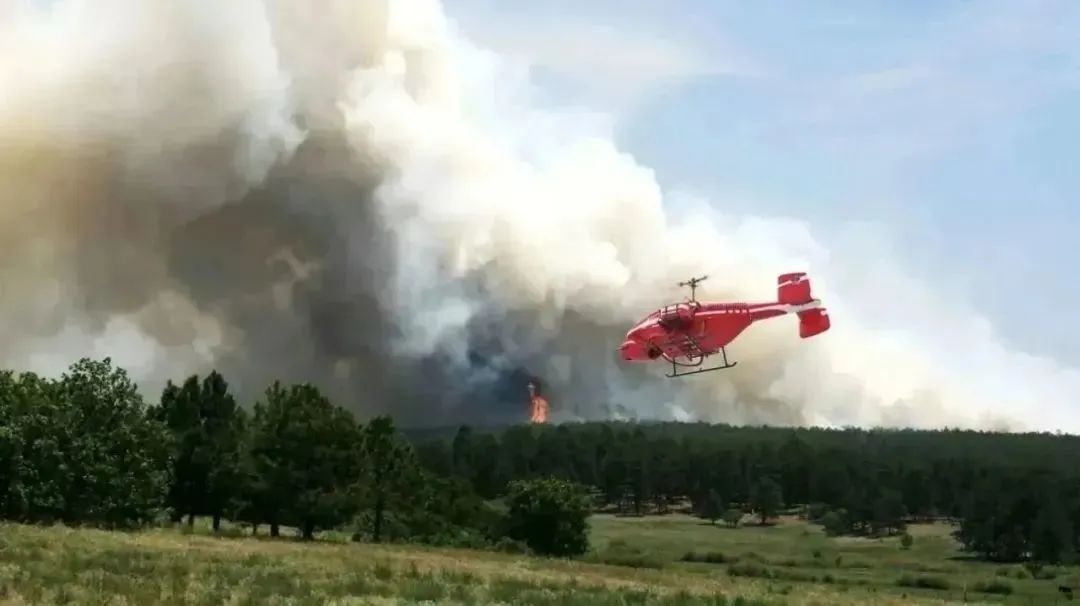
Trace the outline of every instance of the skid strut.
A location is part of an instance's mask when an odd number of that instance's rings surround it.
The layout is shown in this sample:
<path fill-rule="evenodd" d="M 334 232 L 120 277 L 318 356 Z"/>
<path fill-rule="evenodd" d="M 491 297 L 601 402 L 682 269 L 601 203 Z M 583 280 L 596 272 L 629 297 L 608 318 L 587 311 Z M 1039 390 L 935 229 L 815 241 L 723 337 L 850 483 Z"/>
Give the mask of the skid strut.
<path fill-rule="evenodd" d="M 697 364 L 680 364 L 672 359 L 672 372 L 666 375 L 668 378 L 675 378 L 715 371 L 727 369 L 736 366 L 738 362 L 728 362 L 726 355 L 726 350 L 722 347 L 719 351 L 723 359 L 723 364 L 708 368 L 700 368 L 693 370 L 679 372 L 679 367 L 692 367 L 701 365 L 704 361 L 704 357 L 698 359 Z"/>
<path fill-rule="evenodd" d="M 708 368 L 699 368 L 710 354 L 706 354 L 700 347 L 695 339 L 689 335 L 684 335 L 682 343 L 688 362 L 684 363 L 680 362 L 674 357 L 664 353 L 663 357 L 672 364 L 672 373 L 665 375 L 670 378 L 674 378 L 731 368 L 735 366 L 738 362 L 729 362 L 726 355 L 726 348 L 722 347 L 718 350 L 723 360 L 723 364 Z M 695 368 L 695 370 L 679 372 L 679 367 Z"/>

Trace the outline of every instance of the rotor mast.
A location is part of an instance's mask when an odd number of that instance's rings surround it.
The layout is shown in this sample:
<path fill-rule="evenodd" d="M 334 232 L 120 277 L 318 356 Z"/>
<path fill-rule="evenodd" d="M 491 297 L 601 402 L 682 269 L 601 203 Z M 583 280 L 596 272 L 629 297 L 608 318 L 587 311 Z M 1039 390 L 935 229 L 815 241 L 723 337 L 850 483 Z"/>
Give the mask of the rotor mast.
<path fill-rule="evenodd" d="M 691 295 L 690 302 L 696 302 L 696 289 L 699 284 L 707 279 L 709 275 L 705 275 L 700 277 L 693 277 L 686 281 L 680 282 L 679 281 L 678 286 L 683 287 L 689 287 L 691 290 Z"/>

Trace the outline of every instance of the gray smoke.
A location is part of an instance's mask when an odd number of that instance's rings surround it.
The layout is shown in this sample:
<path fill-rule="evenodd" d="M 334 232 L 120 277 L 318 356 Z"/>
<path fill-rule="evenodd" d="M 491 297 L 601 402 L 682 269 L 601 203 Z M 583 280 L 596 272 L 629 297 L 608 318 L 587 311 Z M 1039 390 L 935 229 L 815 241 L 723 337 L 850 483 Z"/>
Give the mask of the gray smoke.
<path fill-rule="evenodd" d="M 616 148 L 604 122 L 534 104 L 523 71 L 463 39 L 437 2 L 414 0 L 314 3 L 297 0 L 260 1 L 64 0 L 43 9 L 19 4 L 0 15 L 0 306 L 0 363 L 55 374 L 80 355 L 111 356 L 134 375 L 152 400 L 167 380 L 217 368 L 249 399 L 275 379 L 316 382 L 342 404 L 365 415 L 388 411 L 409 423 L 496 422 L 526 419 L 526 380 L 540 376 L 555 419 L 667 418 L 746 423 L 1013 426 L 1035 404 L 1058 412 L 1039 421 L 1045 427 L 1069 422 L 1066 397 L 1080 384 L 1075 370 L 1006 353 L 982 320 L 954 307 L 868 251 L 826 250 L 798 221 L 726 217 L 711 207 L 664 195 L 650 171 Z M 755 326 L 730 350 L 738 368 L 683 382 L 666 381 L 659 367 L 625 367 L 614 352 L 629 324 L 654 307 L 684 296 L 673 284 L 693 274 L 709 273 L 704 298 L 773 299 L 777 273 L 807 270 L 834 317 L 834 330 L 812 341 L 799 341 L 793 318 Z M 872 325 L 900 302 L 922 306 L 903 310 L 903 325 Z M 1019 361 L 1029 365 L 1011 376 L 999 371 Z"/>

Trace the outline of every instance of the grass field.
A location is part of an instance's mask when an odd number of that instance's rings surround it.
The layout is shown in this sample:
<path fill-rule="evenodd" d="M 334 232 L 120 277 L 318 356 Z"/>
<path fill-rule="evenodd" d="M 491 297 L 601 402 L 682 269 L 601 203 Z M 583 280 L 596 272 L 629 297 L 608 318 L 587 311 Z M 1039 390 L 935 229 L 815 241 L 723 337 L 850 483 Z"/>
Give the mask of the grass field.
<path fill-rule="evenodd" d="M 903 549 L 899 539 L 827 538 L 820 528 L 788 517 L 776 525 L 760 527 L 753 524 L 733 529 L 719 525 L 713 526 L 692 517 L 674 516 L 627 518 L 600 516 L 593 517 L 595 561 L 622 561 L 625 565 L 662 566 L 664 570 L 771 580 L 771 588 L 790 587 L 790 595 L 799 595 L 807 591 L 833 591 L 839 596 L 872 594 L 874 603 L 881 603 L 885 598 L 932 599 L 971 603 L 1071 604 L 1059 590 L 1059 586 L 1070 586 L 1080 594 L 1080 567 L 1048 567 L 1032 570 L 1020 565 L 1000 565 L 977 561 L 962 553 L 950 533 L 956 528 L 946 524 L 911 525 L 908 529 L 914 540 L 909 549 Z"/>
<path fill-rule="evenodd" d="M 1002 602 L 1040 604 L 1066 603 L 1056 587 L 1076 581 L 1074 569 L 1043 571 L 1036 580 L 1023 568 L 961 561 L 944 525 L 912 527 L 915 543 L 904 551 L 897 540 L 829 539 L 815 527 L 789 519 L 770 527 L 723 528 L 683 516 L 625 518 L 601 515 L 592 518 L 594 551 L 582 563 L 492 553 L 415 547 L 351 544 L 333 537 L 309 545 L 289 538 L 211 537 L 201 528 L 191 534 L 167 529 L 129 533 L 0 525 L 0 603 L 7 604 L 486 604 L 889 604 L 961 602 L 974 603 Z M 987 593 L 976 588 L 1004 591 L 1007 585 L 1011 595 Z"/>

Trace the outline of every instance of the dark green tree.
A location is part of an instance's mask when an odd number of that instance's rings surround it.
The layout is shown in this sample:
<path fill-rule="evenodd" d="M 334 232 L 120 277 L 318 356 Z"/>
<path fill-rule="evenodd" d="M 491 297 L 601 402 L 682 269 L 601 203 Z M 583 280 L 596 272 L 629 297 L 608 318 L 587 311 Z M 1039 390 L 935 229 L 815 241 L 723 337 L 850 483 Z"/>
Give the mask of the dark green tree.
<path fill-rule="evenodd" d="M 454 475 L 468 481 L 476 492 L 488 498 L 495 498 L 499 491 L 499 471 L 500 457 L 498 440 L 490 433 L 476 434 L 468 425 L 461 425 L 451 444 L 450 460 Z"/>
<path fill-rule="evenodd" d="M 821 523 L 824 531 L 827 536 L 837 536 L 842 535 L 850 531 L 850 525 L 846 516 L 846 512 L 842 509 L 828 511 L 822 518 Z"/>
<path fill-rule="evenodd" d="M 388 506 L 406 490 L 420 488 L 409 483 L 421 481 L 414 473 L 416 461 L 411 445 L 403 441 L 397 433 L 391 418 L 387 416 L 380 416 L 371 420 L 363 430 L 362 437 L 363 472 L 360 489 L 365 496 L 370 514 L 370 534 L 373 541 L 377 543 L 381 541 Z"/>
<path fill-rule="evenodd" d="M 536 465 L 537 443 L 533 426 L 516 426 L 508 429 L 501 435 L 500 451 L 498 456 L 501 468 L 501 473 L 505 476 L 518 479 L 533 477 Z"/>
<path fill-rule="evenodd" d="M 586 553 L 589 544 L 587 521 L 590 510 L 587 492 L 580 486 L 559 478 L 538 478 L 527 480 L 516 480 L 509 484 L 507 497 L 508 509 L 507 533 L 510 538 L 525 542 L 537 554 L 556 556 L 568 556 Z"/>
<path fill-rule="evenodd" d="M 451 451 L 451 464 L 454 474 L 459 477 L 466 479 L 471 480 L 473 476 L 473 447 L 472 442 L 473 432 L 472 428 L 467 425 L 462 425 L 459 428 L 452 442 Z"/>
<path fill-rule="evenodd" d="M 716 520 L 722 517 L 725 505 L 719 494 L 714 490 L 710 490 L 703 502 L 700 516 L 709 520 L 714 525 Z"/>
<path fill-rule="evenodd" d="M 279 495 L 275 495 L 274 475 L 271 471 L 275 464 L 260 447 L 266 440 L 264 431 L 265 409 L 260 405 L 256 405 L 255 414 L 244 437 L 244 445 L 241 455 L 240 471 L 241 477 L 238 487 L 239 496 L 237 506 L 234 513 L 236 520 L 250 524 L 254 535 L 258 533 L 258 527 L 264 523 L 270 525 L 270 536 L 279 536 L 279 526 L 284 516 L 276 500 Z"/>
<path fill-rule="evenodd" d="M 186 515 L 188 526 L 192 526 L 196 515 L 202 512 L 204 502 L 209 463 L 205 447 L 206 439 L 201 420 L 198 376 L 191 376 L 179 387 L 171 381 L 167 382 L 162 394 L 159 407 L 154 411 L 154 417 L 164 423 L 170 431 L 171 461 L 171 478 L 166 501 L 173 512 L 173 519 L 178 521 Z"/>
<path fill-rule="evenodd" d="M 352 490 L 359 473 L 360 434 L 358 426 L 349 412 L 334 405 L 311 384 L 294 384 L 287 389 L 276 382 L 265 391 L 265 402 L 256 403 L 251 440 L 251 472 L 255 476 L 257 489 L 248 491 L 247 509 L 263 513 L 273 535 L 277 535 L 279 525 L 285 523 L 298 526 L 304 539 L 312 539 L 316 530 L 333 527 L 346 521 L 355 510 L 356 497 Z"/>
<path fill-rule="evenodd" d="M 904 497 L 905 509 L 917 520 L 931 519 L 933 506 L 933 497 L 930 479 L 923 469 L 914 469 L 907 472 L 904 477 L 902 490 Z"/>
<path fill-rule="evenodd" d="M 221 518 L 240 496 L 241 478 L 241 455 L 245 416 L 230 393 L 225 379 L 214 370 L 200 383 L 197 375 L 191 375 L 179 388 L 170 381 L 164 389 L 157 415 L 168 427 L 172 436 L 172 482 L 169 490 L 168 501 L 176 519 L 185 515 L 190 527 L 196 515 L 212 515 L 214 531 L 219 530 Z"/>
<path fill-rule="evenodd" d="M 64 409 L 52 393 L 56 383 L 44 379 L 33 373 L 17 374 L 4 370 L 0 375 L 0 516 L 19 521 L 51 521 L 61 518 L 64 509 L 62 490 L 67 481 L 63 435 Z"/>
<path fill-rule="evenodd" d="M 897 490 L 887 489 L 879 496 L 874 505 L 874 523 L 875 531 L 884 531 L 887 535 L 905 528 L 904 518 L 906 511 L 901 494 Z"/>
<path fill-rule="evenodd" d="M 1070 557 L 1075 549 L 1073 541 L 1074 529 L 1058 495 L 1049 493 L 1042 501 L 1040 509 L 1032 524 L 1031 535 L 1032 558 L 1037 561 L 1049 563 L 1059 563 Z"/>
<path fill-rule="evenodd" d="M 55 433 L 47 440 L 61 455 L 65 468 L 54 476 L 62 504 L 62 519 L 69 524 L 94 523 L 112 526 L 126 526 L 150 521 L 163 501 L 167 487 L 168 433 L 164 425 L 154 419 L 126 372 L 113 366 L 110 357 L 97 361 L 85 358 L 72 365 L 50 392 L 62 414 L 53 427 Z"/>
<path fill-rule="evenodd" d="M 780 485 L 771 476 L 762 476 L 754 485 L 750 505 L 760 520 L 761 525 L 766 524 L 768 518 L 775 517 L 784 503 Z"/>
<path fill-rule="evenodd" d="M 729 508 L 724 513 L 724 521 L 729 527 L 734 528 L 738 526 L 744 515 L 743 509 L 738 508 Z"/>
<path fill-rule="evenodd" d="M 248 421 L 246 412 L 238 406 L 223 376 L 215 371 L 204 379 L 201 392 L 205 433 L 209 439 L 208 445 L 210 466 L 207 478 L 205 501 L 207 513 L 212 516 L 212 526 L 215 532 L 219 530 L 222 516 L 236 511 L 242 497 L 243 465 L 243 452 Z"/>
<path fill-rule="evenodd" d="M 499 445 L 496 437 L 489 432 L 474 436 L 472 448 L 471 468 L 472 472 L 472 487 L 479 495 L 489 499 L 495 498 L 505 487 L 505 480 L 499 474 Z"/>

